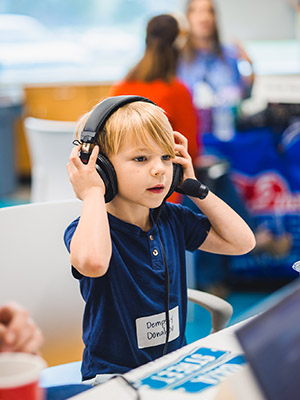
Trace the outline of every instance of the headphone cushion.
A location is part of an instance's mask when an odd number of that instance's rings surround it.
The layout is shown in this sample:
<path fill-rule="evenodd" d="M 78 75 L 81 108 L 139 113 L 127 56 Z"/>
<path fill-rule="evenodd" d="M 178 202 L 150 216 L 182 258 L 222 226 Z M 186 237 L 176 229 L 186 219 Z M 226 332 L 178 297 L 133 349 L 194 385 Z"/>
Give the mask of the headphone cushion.
<path fill-rule="evenodd" d="M 101 177 L 105 185 L 106 190 L 105 197 L 105 202 L 107 203 L 111 201 L 116 195 L 118 191 L 117 177 L 116 174 L 115 170 L 112 164 L 109 160 L 105 155 L 100 153 L 97 158 L 96 163 L 96 169 L 99 174 Z"/>
<path fill-rule="evenodd" d="M 173 177 L 170 189 L 165 199 L 166 199 L 176 190 L 177 192 L 177 186 L 181 183 L 183 176 L 183 169 L 181 165 L 176 163 L 173 163 Z"/>

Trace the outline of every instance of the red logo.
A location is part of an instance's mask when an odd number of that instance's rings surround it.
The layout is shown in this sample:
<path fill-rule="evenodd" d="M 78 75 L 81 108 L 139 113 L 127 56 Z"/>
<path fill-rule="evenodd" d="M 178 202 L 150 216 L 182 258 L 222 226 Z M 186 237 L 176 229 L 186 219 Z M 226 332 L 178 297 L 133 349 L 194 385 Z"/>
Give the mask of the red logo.
<path fill-rule="evenodd" d="M 265 172 L 252 177 L 235 172 L 232 177 L 234 183 L 250 211 L 255 214 L 279 212 L 285 213 L 299 211 L 300 209 L 300 193 L 292 193 L 286 180 L 279 174 L 273 171 Z"/>

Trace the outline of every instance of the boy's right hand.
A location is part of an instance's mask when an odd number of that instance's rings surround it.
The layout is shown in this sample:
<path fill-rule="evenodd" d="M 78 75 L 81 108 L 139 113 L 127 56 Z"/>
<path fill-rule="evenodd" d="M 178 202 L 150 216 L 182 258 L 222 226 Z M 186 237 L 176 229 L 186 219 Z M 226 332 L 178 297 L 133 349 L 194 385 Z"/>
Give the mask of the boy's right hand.
<path fill-rule="evenodd" d="M 88 163 L 84 164 L 79 157 L 79 153 L 81 149 L 81 146 L 76 146 L 72 151 L 70 155 L 69 161 L 67 165 L 67 171 L 75 193 L 77 198 L 83 200 L 93 192 L 99 191 L 100 195 L 104 196 L 106 191 L 104 183 L 96 169 L 96 162 L 99 151 L 99 147 L 97 146 L 94 147 L 90 156 Z"/>

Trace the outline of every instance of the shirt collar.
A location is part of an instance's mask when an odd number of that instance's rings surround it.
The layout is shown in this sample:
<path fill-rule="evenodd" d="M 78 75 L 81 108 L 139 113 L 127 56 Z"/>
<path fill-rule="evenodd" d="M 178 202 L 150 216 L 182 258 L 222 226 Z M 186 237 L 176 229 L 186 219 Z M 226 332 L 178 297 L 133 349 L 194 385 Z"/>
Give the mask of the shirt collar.
<path fill-rule="evenodd" d="M 143 236 L 143 235 L 151 233 L 151 234 L 155 234 L 158 230 L 157 226 L 153 219 L 153 211 L 154 210 L 150 209 L 150 217 L 152 221 L 153 224 L 152 228 L 148 231 L 144 231 L 139 227 L 130 223 L 124 221 L 116 217 L 109 213 L 108 212 L 109 223 L 111 227 L 115 230 L 127 233 L 132 235 L 139 236 Z"/>

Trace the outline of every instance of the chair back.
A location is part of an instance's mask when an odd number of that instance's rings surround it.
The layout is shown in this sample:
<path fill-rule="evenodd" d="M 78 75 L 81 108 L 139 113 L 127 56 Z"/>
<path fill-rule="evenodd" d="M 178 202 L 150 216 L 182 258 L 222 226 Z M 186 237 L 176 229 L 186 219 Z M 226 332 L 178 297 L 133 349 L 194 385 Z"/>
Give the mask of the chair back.
<path fill-rule="evenodd" d="M 0 237 L 1 265 L 0 294 L 0 304 L 10 301 L 16 301 L 26 307 L 44 333 L 45 342 L 42 353 L 49 365 L 73 361 L 81 359 L 83 347 L 81 337 L 82 318 L 84 305 L 76 280 L 72 277 L 68 253 L 63 242 L 64 229 L 81 213 L 81 201 L 74 199 L 52 202 L 34 203 L 4 208 L 0 208 L 0 224 L 1 228 Z"/>
<path fill-rule="evenodd" d="M 32 181 L 31 192 L 31 201 L 36 202 L 57 200 L 73 198 L 75 197 L 67 172 L 66 167 L 70 153 L 72 149 L 72 142 L 75 138 L 76 122 L 47 120 L 29 117 L 24 120 L 25 131 L 31 162 L 31 177 Z"/>

